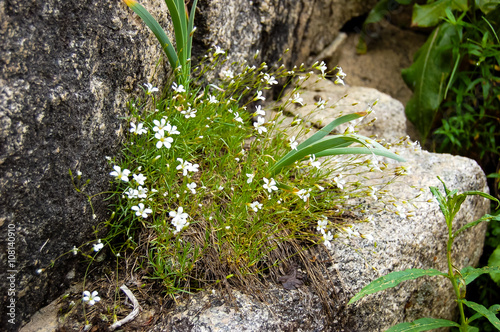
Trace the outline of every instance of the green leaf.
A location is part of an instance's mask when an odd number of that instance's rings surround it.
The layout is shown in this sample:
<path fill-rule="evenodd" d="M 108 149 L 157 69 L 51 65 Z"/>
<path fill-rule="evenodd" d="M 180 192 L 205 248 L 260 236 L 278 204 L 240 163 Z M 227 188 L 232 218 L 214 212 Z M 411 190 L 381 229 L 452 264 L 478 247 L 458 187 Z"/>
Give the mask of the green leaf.
<path fill-rule="evenodd" d="M 454 10 L 467 11 L 467 0 L 439 0 L 429 4 L 421 5 L 415 4 L 413 9 L 412 22 L 412 26 L 425 27 L 429 27 L 436 26 L 446 15 L 446 10 Z"/>
<path fill-rule="evenodd" d="M 354 120 L 367 115 L 367 112 L 358 112 L 356 113 L 348 114 L 340 117 L 332 121 L 327 125 L 322 128 L 316 133 L 306 140 L 297 146 L 297 151 L 321 139 L 332 132 L 333 129 L 340 125 Z"/>
<path fill-rule="evenodd" d="M 496 315 L 499 311 L 500 313 L 500 306 L 499 304 L 495 304 L 491 306 L 487 309 Z M 468 319 L 468 321 L 469 323 L 483 316 L 480 313 L 476 313 Z"/>
<path fill-rule="evenodd" d="M 493 252 L 490 256 L 488 260 L 488 266 L 492 268 L 497 268 L 497 272 L 490 272 L 490 277 L 498 284 L 500 284 L 500 244 Z"/>
<path fill-rule="evenodd" d="M 396 325 L 385 331 L 388 332 L 413 332 L 426 331 L 442 327 L 461 327 L 458 323 L 444 319 L 428 318 L 422 318 L 412 322 L 402 323 Z"/>
<path fill-rule="evenodd" d="M 456 27 L 446 22 L 436 28 L 422 47 L 417 52 L 414 58 L 414 62 L 409 68 L 402 70 L 402 75 L 405 82 L 414 92 L 413 96 L 408 102 L 406 108 L 406 114 L 409 120 L 414 123 L 422 135 L 422 141 L 425 141 L 433 124 L 436 113 L 443 99 L 447 80 L 453 66 L 453 55 L 452 48 L 453 43 L 458 43 L 459 35 Z"/>
<path fill-rule="evenodd" d="M 380 0 L 376 5 L 370 12 L 364 23 L 364 25 L 381 21 L 386 15 L 390 13 L 390 9 L 393 5 L 393 1 L 391 0 Z M 413 0 L 396 0 L 399 4 L 406 5 L 410 4 Z"/>
<path fill-rule="evenodd" d="M 500 266 L 487 266 L 480 268 L 476 268 L 469 266 L 468 266 L 459 271 L 462 276 L 466 285 L 470 284 L 472 282 L 478 277 L 483 274 L 488 273 L 492 274 L 491 273 L 496 271 L 500 271 Z"/>
<path fill-rule="evenodd" d="M 477 225 L 478 224 L 484 221 L 489 222 L 492 220 L 495 220 L 500 221 L 500 216 L 494 216 L 487 214 L 484 215 L 484 216 L 475 221 L 469 223 L 465 225 L 458 230 L 453 234 L 453 237 L 455 237 L 459 234 L 467 229 Z"/>
<path fill-rule="evenodd" d="M 476 6 L 485 14 L 487 14 L 496 8 L 496 6 L 500 5 L 500 0 L 475 0 Z"/>
<path fill-rule="evenodd" d="M 479 313 L 483 316 L 487 318 L 493 326 L 499 330 L 500 330 L 500 321 L 496 316 L 494 312 L 492 312 L 485 307 L 477 303 L 464 300 L 459 300 L 465 305 Z"/>
<path fill-rule="evenodd" d="M 398 271 L 390 273 L 373 281 L 365 287 L 352 298 L 349 300 L 348 305 L 358 300 L 366 295 L 397 286 L 400 283 L 404 281 L 411 280 L 424 276 L 434 276 L 439 275 L 443 276 L 448 277 L 447 274 L 434 269 L 409 269 L 402 271 Z"/>
<path fill-rule="evenodd" d="M 184 5 L 183 0 L 164 0 L 167 6 L 171 17 L 174 28 L 176 43 L 177 53 L 180 61 L 180 65 L 184 66 L 186 62 L 187 34 L 187 28 L 186 19 L 184 13 Z"/>
<path fill-rule="evenodd" d="M 406 160 L 401 157 L 386 149 L 372 149 L 361 147 L 347 147 L 343 148 L 327 149 L 315 154 L 316 157 L 321 157 L 334 155 L 355 154 L 372 154 L 390 158 L 402 162 Z"/>
<path fill-rule="evenodd" d="M 154 33 L 160 44 L 167 56 L 167 57 L 173 69 L 178 66 L 179 62 L 176 52 L 170 40 L 164 31 L 159 24 L 150 14 L 144 7 L 134 0 L 125 0 L 125 2 L 143 21 L 150 29 Z"/>

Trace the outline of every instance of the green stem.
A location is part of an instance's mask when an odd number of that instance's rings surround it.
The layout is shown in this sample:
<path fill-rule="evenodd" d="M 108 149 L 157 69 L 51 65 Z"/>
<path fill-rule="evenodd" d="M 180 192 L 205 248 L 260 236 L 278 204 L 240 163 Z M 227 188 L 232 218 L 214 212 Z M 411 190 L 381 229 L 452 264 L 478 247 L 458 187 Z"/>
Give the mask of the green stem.
<path fill-rule="evenodd" d="M 448 271 L 449 278 L 453 286 L 457 300 L 458 305 L 460 313 L 461 326 L 460 329 L 462 331 L 467 331 L 467 324 L 464 311 L 463 304 L 461 301 L 461 297 L 460 290 L 455 277 L 453 267 L 451 253 L 454 238 L 452 234 L 452 229 L 453 228 L 449 227 L 449 237 L 447 245 L 447 255 L 448 267 L 449 273 Z M 451 226 L 451 222 L 447 225 Z"/>

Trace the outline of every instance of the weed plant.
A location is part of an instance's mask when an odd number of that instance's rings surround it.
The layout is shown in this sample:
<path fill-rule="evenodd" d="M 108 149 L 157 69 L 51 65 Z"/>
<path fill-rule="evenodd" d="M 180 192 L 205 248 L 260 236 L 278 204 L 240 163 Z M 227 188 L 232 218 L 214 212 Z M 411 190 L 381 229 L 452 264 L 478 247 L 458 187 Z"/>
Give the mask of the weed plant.
<path fill-rule="evenodd" d="M 289 72 L 282 66 L 270 71 L 265 63 L 257 68 L 245 65 L 225 71 L 218 85 L 202 81 L 206 73 L 224 64 L 222 52 L 216 49 L 211 58 L 194 70 L 195 77 L 188 87 L 172 83 L 164 98 L 156 98 L 152 90 L 146 91 L 147 98 L 130 102 L 130 133 L 120 158 L 111 160 L 117 182 L 115 218 L 107 223 L 111 238 L 121 235 L 127 240 L 122 247 L 135 247 L 138 234 L 147 239 L 148 265 L 153 268 L 153 276 L 162 282 L 168 294 L 197 291 L 207 287 L 214 287 L 231 279 L 231 284 L 240 286 L 259 281 L 259 277 L 270 272 L 270 268 L 291 257 L 289 248 L 306 248 L 321 242 L 328 246 L 339 232 L 374 239 L 370 234 L 356 234 L 342 217 L 347 210 L 362 209 L 358 198 L 371 197 L 382 205 L 386 197 L 383 188 L 391 180 L 366 175 L 386 167 L 376 154 L 402 159 L 367 137 L 362 141 L 354 131 L 323 138 L 316 143 L 310 143 L 314 136 L 299 144 L 308 128 L 300 128 L 296 141 L 286 136 L 280 128 L 283 110 L 297 100 L 297 87 L 281 97 L 281 102 L 264 110 L 258 102 L 264 100 L 263 92 L 281 80 L 297 78 L 300 85 L 312 75 L 302 67 Z M 330 154 L 328 148 L 317 152 L 317 157 L 302 148 L 327 142 L 330 147 L 335 139 L 340 140 L 345 153 L 365 153 L 337 159 L 326 168 L 328 161 L 319 157 Z M 340 117 L 339 123 L 361 117 L 360 113 Z M 400 168 L 389 173 L 391 177 L 404 172 Z M 360 144 L 347 148 L 353 142 Z M 266 114 L 271 121 L 264 121 Z"/>
<path fill-rule="evenodd" d="M 143 85 L 145 97 L 130 101 L 127 119 L 130 128 L 119 157 L 109 158 L 110 174 L 115 180 L 109 200 L 114 210 L 111 218 L 102 225 L 109 234 L 92 245 L 93 255 L 84 254 L 93 262 L 98 253 L 106 244 L 119 262 L 127 258 L 126 252 L 133 249 L 143 269 L 150 272 L 150 277 L 162 284 L 165 293 L 175 299 L 176 294 L 212 289 L 244 288 L 247 292 L 258 291 L 267 276 L 277 281 L 280 264 L 319 244 L 330 247 L 335 238 L 349 239 L 357 236 L 376 245 L 375 236 L 358 232 L 354 223 L 374 221 L 364 213 L 385 210 L 411 217 L 411 202 L 403 202 L 389 194 L 386 187 L 407 172 L 406 168 L 395 163 L 386 163 L 387 158 L 404 161 L 395 151 L 399 148 L 419 150 L 419 145 L 411 143 L 405 137 L 393 145 L 358 135 L 358 129 L 373 122 L 363 121 L 373 110 L 370 104 L 365 112 L 344 114 L 321 129 L 314 129 L 307 125 L 307 118 L 295 118 L 290 125 L 295 133 L 291 138 L 287 133 L 290 128 L 284 125 L 288 106 L 304 105 L 300 93 L 301 85 L 308 80 L 325 79 L 329 75 L 340 85 L 345 75 L 339 66 L 328 72 L 324 63 L 315 63 L 310 69 L 302 65 L 289 70 L 278 64 L 269 68 L 266 62 L 257 67 L 242 63 L 226 63 L 225 52 L 217 46 L 195 67 L 191 69 L 190 50 L 196 1 L 189 16 L 184 14 L 185 4 L 180 0 L 167 0 L 175 28 L 177 50 L 149 13 L 134 0 L 125 0 L 126 4 L 135 11 L 155 34 L 166 53 L 174 73 L 172 80 L 162 92 L 148 82 Z M 265 92 L 279 83 L 286 88 L 275 100 L 266 102 Z M 312 275 L 314 286 L 326 304 L 328 298 L 321 277 Z M 76 189 L 86 195 L 89 202 L 96 197 L 83 192 L 87 183 L 81 185 L 81 172 L 75 179 L 70 172 Z M 91 305 L 101 300 L 97 292 L 84 291 L 83 299 Z M 336 107 L 336 101 L 324 101 L 317 104 L 316 110 Z M 350 124 L 345 132 L 330 135 L 335 128 L 344 123 Z M 85 251 L 82 247 L 71 250 L 74 254 Z M 207 81 L 207 77 L 215 77 L 215 81 Z"/>
<path fill-rule="evenodd" d="M 446 327 L 456 327 L 462 332 L 476 332 L 480 330 L 469 324 L 481 317 L 485 317 L 496 329 L 500 331 L 500 320 L 495 316 L 500 309 L 500 305 L 495 304 L 487 308 L 477 303 L 465 299 L 466 286 L 480 275 L 494 271 L 500 271 L 500 267 L 493 267 L 475 268 L 468 266 L 458 270 L 454 264 L 452 258 L 453 243 L 459 234 L 477 225 L 482 222 L 499 221 L 500 217 L 487 214 L 477 220 L 468 223 L 457 230 L 453 230 L 453 220 L 460 209 L 467 196 L 478 195 L 494 201 L 498 204 L 500 203 L 496 198 L 485 193 L 477 191 L 469 191 L 459 194 L 457 190 L 449 191 L 444 182 L 438 177 L 444 188 L 445 196 L 435 187 L 429 187 L 434 196 L 444 216 L 448 231 L 448 237 L 446 253 L 449 271 L 445 273 L 435 269 L 411 269 L 393 272 L 375 280 L 365 287 L 349 301 L 350 305 L 366 295 L 394 287 L 405 281 L 425 276 L 441 276 L 447 278 L 452 285 L 460 316 L 460 323 L 444 319 L 430 318 L 422 318 L 412 322 L 405 322 L 396 325 L 387 330 L 391 332 L 412 331 L 417 332 Z M 476 313 L 468 319 L 465 315 L 465 306 L 472 310 Z"/>

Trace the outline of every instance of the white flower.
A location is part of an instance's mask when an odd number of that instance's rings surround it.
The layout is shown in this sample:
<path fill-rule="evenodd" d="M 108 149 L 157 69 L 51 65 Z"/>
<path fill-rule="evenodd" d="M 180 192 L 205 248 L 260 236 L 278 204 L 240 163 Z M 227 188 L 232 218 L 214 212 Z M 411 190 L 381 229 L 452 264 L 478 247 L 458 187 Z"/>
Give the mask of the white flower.
<path fill-rule="evenodd" d="M 333 236 L 329 230 L 328 233 L 323 233 L 322 239 L 324 240 L 324 244 L 327 248 L 331 248 L 331 241 L 333 240 Z"/>
<path fill-rule="evenodd" d="M 274 76 L 270 76 L 270 75 L 266 73 L 261 81 L 266 83 L 267 84 L 272 85 L 274 84 L 278 84 L 278 82 L 275 78 Z"/>
<path fill-rule="evenodd" d="M 77 246 L 74 246 L 71 251 L 72 251 L 73 255 L 75 255 L 76 256 L 79 250 L 79 249 L 75 247 Z"/>
<path fill-rule="evenodd" d="M 295 93 L 292 97 L 292 98 L 288 99 L 293 103 L 296 103 L 301 105 L 302 107 L 303 105 L 303 98 L 301 98 L 299 93 Z"/>
<path fill-rule="evenodd" d="M 95 303 L 100 301 L 100 298 L 97 291 L 93 291 L 91 294 L 89 291 L 84 291 L 82 301 L 84 302 L 88 302 L 89 305 L 93 306 Z"/>
<path fill-rule="evenodd" d="M 178 161 L 181 163 L 175 168 L 178 170 L 182 170 L 183 172 L 183 176 L 186 176 L 188 172 L 188 165 L 190 164 L 192 164 L 187 161 L 185 161 L 181 158 L 177 158 L 177 162 Z"/>
<path fill-rule="evenodd" d="M 315 168 L 320 169 L 321 163 L 318 161 L 316 161 L 316 158 L 314 154 L 312 155 L 311 156 L 309 160 L 308 165 L 312 167 L 317 167 Z"/>
<path fill-rule="evenodd" d="M 144 182 L 147 178 L 141 173 L 137 174 L 139 175 L 133 174 L 133 176 L 134 180 L 140 185 L 144 185 Z"/>
<path fill-rule="evenodd" d="M 343 187 L 346 182 L 346 181 L 342 179 L 342 175 L 338 174 L 340 175 L 336 177 L 333 178 L 335 179 L 333 179 L 336 185 L 339 189 L 343 189 Z"/>
<path fill-rule="evenodd" d="M 146 188 L 144 188 L 141 186 L 140 185 L 136 191 L 138 199 L 139 198 L 147 198 L 147 193 L 148 189 Z"/>
<path fill-rule="evenodd" d="M 165 129 L 166 124 L 166 120 L 163 118 L 162 117 L 161 121 L 155 120 L 152 122 L 156 125 L 155 126 L 153 129 L 154 132 L 158 132 L 163 133 Z"/>
<path fill-rule="evenodd" d="M 253 181 L 255 174 L 251 173 L 247 173 L 246 176 L 248 177 L 247 182 L 249 184 Z"/>
<path fill-rule="evenodd" d="M 173 138 L 164 136 L 164 131 L 160 131 L 155 134 L 155 138 L 159 140 L 158 141 L 156 144 L 157 149 L 163 148 L 161 147 L 164 146 L 167 148 L 170 148 L 173 141 Z"/>
<path fill-rule="evenodd" d="M 334 82 L 334 84 L 341 85 L 345 85 L 345 82 L 339 77 L 338 76 Z"/>
<path fill-rule="evenodd" d="M 197 186 L 195 182 L 191 182 L 193 183 L 187 184 L 187 188 L 193 193 L 191 194 L 196 194 L 196 190 L 195 189 Z"/>
<path fill-rule="evenodd" d="M 209 100 L 207 101 L 211 104 L 216 103 L 218 103 L 218 101 L 215 96 L 211 95 L 209 95 Z"/>
<path fill-rule="evenodd" d="M 178 84 L 174 82 L 172 85 L 172 88 L 175 92 L 180 93 L 184 92 L 186 91 L 183 85 L 182 84 L 180 85 L 176 85 Z"/>
<path fill-rule="evenodd" d="M 272 177 L 269 181 L 268 179 L 264 177 L 263 180 L 265 183 L 263 186 L 264 189 L 268 190 L 269 193 L 272 193 L 273 189 L 275 191 L 279 190 L 278 189 L 275 181 Z"/>
<path fill-rule="evenodd" d="M 176 211 L 171 211 L 169 212 L 169 216 L 173 218 L 172 220 L 172 224 L 177 228 L 174 232 L 174 235 L 175 234 L 179 232 L 185 227 L 189 225 L 188 221 L 187 223 L 188 216 L 189 218 L 188 214 L 183 212 L 183 208 L 182 207 L 178 207 L 177 213 Z"/>
<path fill-rule="evenodd" d="M 187 110 L 185 110 L 181 111 L 181 114 L 184 114 L 186 119 L 190 118 L 195 118 L 196 116 L 197 110 L 193 109 L 192 110 L 190 106 Z"/>
<path fill-rule="evenodd" d="M 371 192 L 369 196 L 370 197 L 374 200 L 377 201 L 378 199 L 379 198 L 375 195 L 376 193 L 376 192 L 375 188 L 370 187 L 372 191 Z"/>
<path fill-rule="evenodd" d="M 214 56 L 216 56 L 220 54 L 225 54 L 225 52 L 221 47 L 217 46 L 215 46 L 215 49 Z"/>
<path fill-rule="evenodd" d="M 327 101 L 323 100 L 321 99 L 323 98 L 319 98 L 319 100 L 314 104 L 316 105 L 318 109 L 325 109 L 325 108 Z"/>
<path fill-rule="evenodd" d="M 294 139 L 297 137 L 293 136 L 290 138 L 289 139 L 289 144 L 292 150 L 297 150 L 298 142 Z"/>
<path fill-rule="evenodd" d="M 128 197 L 129 199 L 138 198 L 139 192 L 138 194 L 138 190 L 135 190 L 131 188 L 130 187 L 128 191 L 125 191 L 125 193 Z"/>
<path fill-rule="evenodd" d="M 128 176 L 130 174 L 130 170 L 126 169 L 125 169 L 122 171 L 120 167 L 116 165 L 114 166 L 113 167 L 114 171 L 109 174 L 125 182 L 127 182 L 129 181 Z"/>
<path fill-rule="evenodd" d="M 235 112 L 234 116 L 235 114 L 235 116 L 234 120 L 238 122 L 243 123 L 243 119 L 240 117 L 238 112 Z"/>
<path fill-rule="evenodd" d="M 311 189 L 307 190 L 305 189 L 301 189 L 296 193 L 299 197 L 301 199 L 305 202 L 307 202 L 307 200 L 310 196 Z"/>
<path fill-rule="evenodd" d="M 149 213 L 150 215 L 153 211 L 149 208 L 145 208 L 145 205 L 142 203 L 140 203 L 136 206 L 132 206 L 131 209 L 135 211 L 136 211 L 136 216 L 142 216 L 142 218 L 147 218 Z"/>
<path fill-rule="evenodd" d="M 191 172 L 196 172 L 194 173 L 198 172 L 199 165 L 197 164 L 193 164 L 189 163 L 189 165 L 187 167 L 188 171 Z"/>
<path fill-rule="evenodd" d="M 325 231 L 328 224 L 328 219 L 326 218 L 322 219 L 317 221 L 318 224 L 317 229 L 318 231 L 323 233 Z"/>
<path fill-rule="evenodd" d="M 262 95 L 262 91 L 257 91 L 257 95 L 258 96 L 254 97 L 253 101 L 260 100 L 265 101 L 266 98 L 263 96 Z"/>
<path fill-rule="evenodd" d="M 98 238 L 97 243 L 93 244 L 93 250 L 96 252 L 100 251 L 104 246 L 104 244 L 100 242 L 102 241 L 99 239 Z"/>
<path fill-rule="evenodd" d="M 234 79 L 234 72 L 231 70 L 223 70 L 225 71 L 221 71 L 221 74 L 228 78 L 232 79 L 233 77 Z"/>
<path fill-rule="evenodd" d="M 130 132 L 136 134 L 136 135 L 140 135 L 146 133 L 147 133 L 147 129 L 143 128 L 143 123 L 138 123 L 137 127 L 136 125 L 133 121 L 131 124 Z"/>
<path fill-rule="evenodd" d="M 262 132 L 267 132 L 267 128 L 263 127 L 265 120 L 263 117 L 258 117 L 257 120 L 258 121 L 253 123 L 253 124 L 255 128 L 258 132 L 260 134 L 264 133 Z"/>
<path fill-rule="evenodd" d="M 146 94 L 148 94 L 148 95 L 154 92 L 160 91 L 159 90 L 159 89 L 155 87 L 153 87 L 151 83 L 145 83 L 143 84 L 147 87 L 147 91 Z"/>
<path fill-rule="evenodd" d="M 343 79 L 346 77 L 346 74 L 345 74 L 340 66 L 338 66 L 337 69 L 337 73 L 335 75 L 340 78 Z"/>
<path fill-rule="evenodd" d="M 263 205 L 257 201 L 255 201 L 251 203 L 247 203 L 247 205 L 255 212 L 259 212 L 257 211 L 261 209 Z"/>
<path fill-rule="evenodd" d="M 262 111 L 261 105 L 257 105 L 256 108 L 256 112 L 253 114 L 254 116 L 259 115 L 265 116 L 266 114 L 266 113 L 263 109 Z"/>
<path fill-rule="evenodd" d="M 169 135 L 178 135 L 181 133 L 177 130 L 177 126 L 173 125 L 173 126 L 169 123 L 167 123 L 165 127 L 165 131 L 167 131 Z"/>
<path fill-rule="evenodd" d="M 187 172 L 198 172 L 199 165 L 197 164 L 193 164 L 187 161 L 185 161 L 181 158 L 177 158 L 177 160 L 181 163 L 175 168 L 178 170 L 182 170 L 183 172 L 183 176 L 185 176 L 189 173 Z"/>
<path fill-rule="evenodd" d="M 327 67 L 324 61 L 322 61 L 318 67 L 316 68 L 322 72 L 322 76 L 326 75 L 325 74 L 325 70 L 327 69 Z"/>
<path fill-rule="evenodd" d="M 362 238 L 366 239 L 370 241 L 374 241 L 374 237 L 370 234 L 361 234 L 361 238 Z"/>

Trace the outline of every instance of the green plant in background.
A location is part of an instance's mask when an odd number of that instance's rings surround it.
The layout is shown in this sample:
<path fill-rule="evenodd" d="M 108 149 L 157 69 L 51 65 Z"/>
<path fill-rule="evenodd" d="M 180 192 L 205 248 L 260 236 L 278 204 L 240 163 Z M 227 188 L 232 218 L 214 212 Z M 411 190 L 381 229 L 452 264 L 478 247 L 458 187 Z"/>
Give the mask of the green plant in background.
<path fill-rule="evenodd" d="M 174 26 L 176 45 L 176 50 L 165 32 L 159 24 L 141 4 L 134 0 L 123 0 L 143 21 L 151 30 L 155 35 L 164 51 L 165 52 L 179 84 L 187 86 L 191 70 L 191 54 L 193 35 L 195 30 L 194 25 L 194 20 L 197 3 L 198 0 L 193 0 L 192 8 L 189 16 L 186 5 L 183 0 L 165 0 Z"/>
<path fill-rule="evenodd" d="M 461 332 L 474 331 L 480 331 L 469 324 L 481 316 L 485 317 L 500 331 L 500 320 L 495 316 L 500 310 L 500 305 L 493 305 L 489 309 L 477 303 L 465 300 L 466 286 L 475 279 L 482 274 L 500 271 L 500 267 L 491 267 L 475 268 L 468 266 L 458 271 L 452 261 L 453 242 L 460 233 L 484 221 L 488 222 L 493 220 L 500 221 L 500 217 L 487 214 L 475 221 L 468 223 L 457 230 L 453 231 L 453 221 L 462 204 L 469 195 L 479 195 L 500 204 L 498 200 L 492 196 L 478 191 L 469 191 L 459 194 L 457 190 L 449 191 L 443 181 L 438 177 L 442 183 L 445 191 L 445 196 L 435 187 L 430 187 L 430 190 L 435 197 L 444 216 L 448 231 L 447 249 L 446 254 L 448 265 L 448 274 L 434 269 L 410 269 L 391 273 L 375 280 L 365 287 L 350 300 L 349 304 L 353 303 L 366 295 L 394 287 L 404 281 L 424 276 L 442 276 L 449 279 L 453 287 L 460 314 L 460 324 L 445 319 L 425 318 L 419 319 L 413 322 L 407 322 L 396 325 L 387 330 L 392 332 L 399 331 L 425 331 L 442 327 L 458 327 Z M 465 318 L 464 305 L 478 313 L 469 318 Z"/>

